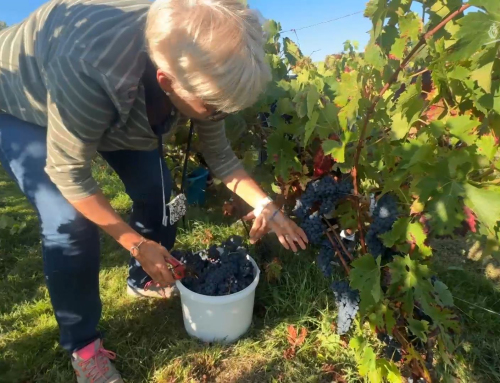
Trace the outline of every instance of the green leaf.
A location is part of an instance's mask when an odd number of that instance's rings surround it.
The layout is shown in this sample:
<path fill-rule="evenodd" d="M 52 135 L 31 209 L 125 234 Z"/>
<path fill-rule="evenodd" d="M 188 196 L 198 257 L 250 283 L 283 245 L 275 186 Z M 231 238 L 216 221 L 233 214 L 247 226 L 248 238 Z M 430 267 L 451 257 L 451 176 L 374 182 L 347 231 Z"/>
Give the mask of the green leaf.
<path fill-rule="evenodd" d="M 275 132 L 268 137 L 267 142 L 267 150 L 269 159 L 274 162 L 276 174 L 286 179 L 288 178 L 291 169 L 297 171 L 301 171 L 301 165 L 296 156 L 295 147 L 295 143 L 289 140 L 279 132 Z"/>
<path fill-rule="evenodd" d="M 386 329 L 389 334 L 392 334 L 392 332 L 396 324 L 396 320 L 394 316 L 394 311 L 389 308 L 386 309 L 385 315 Z"/>
<path fill-rule="evenodd" d="M 376 40 L 379 36 L 382 30 L 387 12 L 387 0 L 371 0 L 367 3 L 364 15 L 372 20 L 373 25 L 372 34 L 372 39 Z"/>
<path fill-rule="evenodd" d="M 400 17 L 398 21 L 399 21 L 400 33 L 401 37 L 408 37 L 413 42 L 417 41 L 420 33 L 421 23 L 421 19 L 414 13 L 412 12 Z"/>
<path fill-rule="evenodd" d="M 386 371 L 384 375 L 385 375 L 389 383 L 400 383 L 404 380 L 403 379 L 399 370 L 398 366 L 393 362 L 388 361 L 384 360 L 380 360 L 377 362 L 381 362 Z"/>
<path fill-rule="evenodd" d="M 485 225 L 492 233 L 497 223 L 500 219 L 500 187 L 496 186 L 488 186 L 480 188 L 467 183 L 464 186 L 466 197 L 466 203 L 469 208 L 471 208 L 478 218 L 481 223 Z"/>
<path fill-rule="evenodd" d="M 353 267 L 350 274 L 351 287 L 359 290 L 361 299 L 360 306 L 361 311 L 365 311 L 369 307 L 379 302 L 383 295 L 380 283 L 380 257 L 376 259 L 372 256 L 368 254 L 356 259 L 352 264 Z"/>
<path fill-rule="evenodd" d="M 438 280 L 437 279 L 434 283 L 434 288 L 435 292 L 437 295 L 440 302 L 439 303 L 443 306 L 453 307 L 454 306 L 454 302 L 453 297 L 447 286 L 442 282 Z"/>
<path fill-rule="evenodd" d="M 412 333 L 424 342 L 427 342 L 428 325 L 429 325 L 427 321 L 421 320 L 423 321 L 412 319 L 414 318 L 408 318 L 409 328 Z"/>
<path fill-rule="evenodd" d="M 421 253 L 424 257 L 428 257 L 432 255 L 432 249 L 424 243 L 426 242 L 427 236 L 424 231 L 423 225 L 419 222 L 413 222 L 408 227 L 407 236 L 407 240 L 414 243 L 418 246 Z"/>
<path fill-rule="evenodd" d="M 333 130 L 338 130 L 339 128 L 337 118 L 338 113 L 339 109 L 332 103 L 327 103 L 324 107 L 320 109 L 320 117 L 324 120 L 325 120 L 329 127 L 333 128 Z"/>
<path fill-rule="evenodd" d="M 454 79 L 461 81 L 466 80 L 469 76 L 471 73 L 470 69 L 468 69 L 462 66 L 458 65 L 457 64 L 452 71 L 448 73 L 448 77 Z"/>
<path fill-rule="evenodd" d="M 297 115 L 299 119 L 305 117 L 307 114 L 307 105 L 306 94 L 303 92 L 299 92 L 301 93 L 297 93 L 297 94 L 293 100 L 296 103 L 295 108 Z"/>
<path fill-rule="evenodd" d="M 466 60 L 473 56 L 477 52 L 478 48 L 486 44 L 490 43 L 494 40 L 490 35 L 490 28 L 494 25 L 496 20 L 492 15 L 481 12 L 472 12 L 457 21 L 460 27 L 453 37 L 458 41 L 451 47 L 452 53 L 446 57 L 448 61 L 457 61 Z M 495 44 L 490 44 L 491 46 Z"/>
<path fill-rule="evenodd" d="M 497 16 L 500 17 L 500 4 L 495 0 L 470 0 L 469 2 L 471 5 L 484 8 L 487 12 Z"/>
<path fill-rule="evenodd" d="M 297 62 L 303 58 L 303 57 L 302 53 L 297 44 L 287 37 L 283 39 L 284 49 L 284 53 L 286 58 L 291 66 L 296 66 Z"/>
<path fill-rule="evenodd" d="M 390 53 L 395 59 L 402 60 L 404 55 L 405 47 L 406 49 L 407 42 L 405 38 L 397 38 L 391 48 Z"/>
<path fill-rule="evenodd" d="M 340 142 L 333 140 L 325 140 L 322 145 L 325 155 L 331 155 L 332 157 L 336 162 L 343 163 L 345 162 L 345 145 L 344 145 Z"/>
<path fill-rule="evenodd" d="M 393 225 L 391 230 L 381 235 L 380 236 L 385 246 L 391 248 L 397 243 L 399 243 L 402 239 L 406 238 L 407 229 L 410 222 L 411 218 L 407 217 L 402 217 L 397 220 Z"/>
<path fill-rule="evenodd" d="M 402 115 L 403 114 L 399 112 L 392 116 L 391 132 L 390 132 L 391 140 L 396 141 L 404 138 L 409 131 L 411 127 L 406 117 Z"/>
<path fill-rule="evenodd" d="M 377 383 L 382 382 L 382 376 L 377 376 L 376 359 L 376 355 L 372 347 L 366 345 L 363 350 L 362 357 L 359 363 L 359 372 L 361 376 L 369 377 L 369 381 L 372 383 Z"/>
<path fill-rule="evenodd" d="M 408 256 L 403 257 L 399 257 L 389 264 L 391 275 L 391 286 L 400 287 L 403 292 L 417 287 L 424 282 L 429 283 L 424 280 L 430 276 L 430 271 L 426 265 L 420 264 L 417 260 L 413 260 Z"/>
<path fill-rule="evenodd" d="M 310 87 L 310 88 L 307 94 L 307 114 L 310 119 L 312 119 L 312 114 L 313 116 L 314 109 L 317 104 L 320 97 L 319 93 L 315 87 Z"/>
<path fill-rule="evenodd" d="M 308 145 L 307 144 L 310 138 L 314 132 L 317 125 L 317 122 L 319 115 L 318 111 L 313 111 L 311 119 L 306 122 L 305 127 L 304 145 Z"/>
<path fill-rule="evenodd" d="M 447 126 L 451 134 L 459 139 L 468 145 L 472 145 L 477 140 L 477 136 L 474 132 L 474 129 L 480 125 L 480 121 L 476 119 L 471 119 L 467 116 L 457 116 L 448 119 Z"/>
<path fill-rule="evenodd" d="M 486 156 L 490 161 L 493 159 L 498 150 L 498 147 L 496 146 L 495 139 L 492 135 L 484 135 L 480 137 L 480 139 L 476 141 L 477 150 L 477 154 Z"/>
<path fill-rule="evenodd" d="M 379 46 L 372 43 L 367 45 L 365 52 L 365 60 L 367 64 L 373 66 L 376 70 L 381 71 L 383 70 L 385 65 L 387 64 L 387 60 Z"/>
<path fill-rule="evenodd" d="M 470 78 L 478 83 L 479 86 L 484 89 L 486 93 L 491 93 L 492 79 L 492 74 L 493 66 L 494 62 L 490 62 L 492 63 L 487 64 L 476 70 L 471 72 Z"/>

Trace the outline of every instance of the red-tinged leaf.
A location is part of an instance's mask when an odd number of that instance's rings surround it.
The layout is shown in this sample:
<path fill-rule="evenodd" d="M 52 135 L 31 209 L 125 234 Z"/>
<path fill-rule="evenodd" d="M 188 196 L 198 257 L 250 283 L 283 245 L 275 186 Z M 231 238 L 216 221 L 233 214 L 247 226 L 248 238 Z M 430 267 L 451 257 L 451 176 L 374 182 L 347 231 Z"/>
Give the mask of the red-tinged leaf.
<path fill-rule="evenodd" d="M 331 156 L 329 155 L 325 156 L 324 152 L 322 147 L 320 147 L 317 152 L 314 158 L 314 175 L 315 177 L 319 177 L 330 172 L 334 162 Z"/>
<path fill-rule="evenodd" d="M 297 332 L 296 328 L 292 325 L 289 325 L 288 328 L 288 334 L 287 339 L 289 343 L 291 346 L 295 346 L 297 338 Z"/>
<path fill-rule="evenodd" d="M 285 359 L 289 360 L 294 358 L 295 356 L 295 348 L 291 347 L 284 351 L 283 356 Z"/>
<path fill-rule="evenodd" d="M 473 211 L 467 206 L 464 206 L 464 212 L 466 219 L 466 224 L 467 224 L 470 231 L 474 233 L 476 233 L 477 230 L 476 225 L 476 218 Z"/>
<path fill-rule="evenodd" d="M 308 332 L 306 328 L 304 326 L 302 329 L 301 327 L 301 332 L 299 337 L 297 338 L 296 343 L 297 346 L 301 346 L 304 342 Z"/>

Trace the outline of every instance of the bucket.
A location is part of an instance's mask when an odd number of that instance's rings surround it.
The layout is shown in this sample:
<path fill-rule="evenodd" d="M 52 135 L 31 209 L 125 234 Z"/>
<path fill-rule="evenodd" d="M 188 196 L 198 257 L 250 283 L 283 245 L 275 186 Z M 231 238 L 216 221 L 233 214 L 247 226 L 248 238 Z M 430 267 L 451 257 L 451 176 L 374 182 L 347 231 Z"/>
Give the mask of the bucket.
<path fill-rule="evenodd" d="M 230 343 L 235 341 L 243 335 L 250 327 L 252 320 L 254 303 L 255 291 L 259 281 L 260 270 L 254 260 L 247 254 L 247 259 L 254 265 L 254 279 L 252 283 L 243 290 L 236 293 L 224 296 L 209 296 L 203 295 L 193 292 L 185 287 L 180 281 L 176 281 L 176 285 L 179 291 L 181 300 L 184 323 L 186 330 L 190 335 L 199 339 L 205 342 L 215 342 Z"/>
<path fill-rule="evenodd" d="M 209 173 L 208 170 L 202 167 L 199 167 L 189 174 L 187 178 L 187 202 L 192 205 L 194 204 L 203 205 L 205 202 L 205 194 L 207 181 Z"/>

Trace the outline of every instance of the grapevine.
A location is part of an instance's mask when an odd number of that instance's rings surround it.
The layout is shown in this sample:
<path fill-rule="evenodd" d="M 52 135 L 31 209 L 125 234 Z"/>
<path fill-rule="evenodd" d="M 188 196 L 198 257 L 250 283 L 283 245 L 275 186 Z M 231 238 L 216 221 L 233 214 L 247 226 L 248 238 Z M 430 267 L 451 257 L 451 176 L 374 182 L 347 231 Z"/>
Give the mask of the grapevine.
<path fill-rule="evenodd" d="M 365 52 L 358 54 L 355 42 L 346 42 L 344 52 L 330 55 L 321 63 L 312 63 L 289 38 L 281 39 L 279 23 L 269 22 L 267 56 L 273 69 L 273 82 L 253 114 L 267 113 L 264 139 L 268 157 L 265 167 L 273 174 L 273 190 L 292 206 L 294 215 L 314 246 L 316 264 L 328 279 L 345 270 L 346 279 L 337 280 L 332 288 L 339 312 L 338 333 L 346 334 L 355 315 L 377 333 L 382 344 L 376 357 L 393 371 L 399 370 L 408 381 L 430 381 L 431 369 L 443 363 L 444 370 L 453 371 L 453 355 L 457 352 L 459 327 L 451 293 L 443 283 L 435 280 L 431 271 L 433 251 L 429 244 L 432 237 L 453 236 L 469 227 L 469 235 L 484 244 L 484 255 L 500 257 L 500 175 L 499 126 L 500 114 L 499 43 L 490 39 L 488 31 L 498 20 L 498 8 L 494 1 L 476 0 L 466 3 L 440 0 L 418 1 L 423 4 L 423 15 L 413 12 L 416 1 L 369 0 L 365 13 L 373 25 Z M 367 375 L 368 355 L 376 352 L 367 339 L 356 337 L 353 344 L 362 377 L 373 379 L 374 374 Z M 346 310 L 340 301 L 343 291 L 359 295 L 359 311 L 354 304 Z M 339 234 L 342 230 L 354 236 L 356 246 L 348 249 Z M 385 369 L 373 369 L 377 382 L 389 378 Z M 380 195 L 372 212 L 370 195 Z M 296 77 L 287 76 L 292 69 Z"/>

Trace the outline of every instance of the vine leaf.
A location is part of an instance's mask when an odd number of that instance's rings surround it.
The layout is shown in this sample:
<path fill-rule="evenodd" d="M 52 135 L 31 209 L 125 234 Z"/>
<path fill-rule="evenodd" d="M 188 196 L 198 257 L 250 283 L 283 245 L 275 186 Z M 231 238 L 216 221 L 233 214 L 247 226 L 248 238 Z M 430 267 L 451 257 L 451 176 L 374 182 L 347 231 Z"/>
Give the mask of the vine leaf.
<path fill-rule="evenodd" d="M 361 299 L 360 306 L 360 310 L 365 313 L 367 308 L 376 304 L 380 301 L 383 295 L 380 283 L 380 256 L 376 260 L 372 255 L 367 254 L 353 261 L 350 276 L 351 287 L 359 290 Z"/>
<path fill-rule="evenodd" d="M 373 25 L 372 34 L 372 39 L 376 40 L 379 36 L 381 34 L 384 22 L 387 12 L 387 0 L 371 0 L 367 3 L 364 15 L 372 20 Z"/>
<path fill-rule="evenodd" d="M 411 41 L 414 42 L 418 40 L 421 29 L 422 24 L 421 23 L 421 19 L 414 13 L 412 12 L 400 17 L 398 21 L 400 29 L 400 33 L 401 37 L 405 37 L 410 38 Z"/>
<path fill-rule="evenodd" d="M 478 83 L 479 86 L 484 89 L 484 92 L 491 93 L 492 83 L 492 74 L 493 66 L 494 62 L 493 61 L 489 63 L 476 70 L 471 72 L 470 78 Z"/>
<path fill-rule="evenodd" d="M 343 163 L 345 162 L 345 147 L 342 143 L 335 140 L 325 140 L 322 145 L 323 150 L 326 155 L 331 155 L 336 162 Z"/>
<path fill-rule="evenodd" d="M 382 367 L 386 370 L 385 375 L 389 383 L 399 383 L 403 381 L 403 379 L 397 365 L 393 362 L 388 361 L 383 359 L 377 360 L 377 364 L 381 364 Z"/>
<path fill-rule="evenodd" d="M 478 218 L 480 222 L 486 226 L 490 232 L 494 232 L 494 229 L 497 223 L 500 219 L 500 187 L 496 186 L 490 186 L 482 188 L 476 187 L 468 183 L 467 182 L 464 186 L 466 198 L 466 203 L 469 208 L 471 208 Z"/>
<path fill-rule="evenodd" d="M 431 213 L 431 226 L 433 231 L 438 235 L 447 235 L 453 233 L 455 227 L 459 226 L 464 218 L 464 214 L 459 197 L 463 196 L 464 190 L 462 183 L 454 181 L 449 181 L 444 187 L 438 186 L 438 190 L 434 192 L 431 199 L 427 204 L 428 211 Z"/>
<path fill-rule="evenodd" d="M 284 49 L 284 53 L 286 58 L 291 66 L 296 66 L 297 62 L 303 58 L 303 57 L 302 53 L 297 44 L 287 37 L 283 39 Z"/>
<path fill-rule="evenodd" d="M 471 119 L 467 116 L 458 116 L 450 118 L 447 122 L 447 126 L 451 134 L 467 144 L 470 145 L 474 144 L 477 139 L 477 135 L 473 133 L 475 129 L 480 125 L 480 121 L 476 119 Z"/>
<path fill-rule="evenodd" d="M 295 147 L 295 143 L 287 139 L 281 134 L 277 131 L 267 138 L 267 149 L 269 158 L 274 159 L 276 174 L 287 180 L 291 168 L 296 171 L 301 171 L 301 165 L 296 156 Z"/>
<path fill-rule="evenodd" d="M 489 161 L 493 160 L 494 157 L 498 150 L 498 148 L 496 144 L 495 139 L 492 135 L 485 135 L 480 137 L 480 139 L 476 141 L 477 150 L 477 154 L 486 156 L 486 157 Z"/>
<path fill-rule="evenodd" d="M 305 127 L 304 145 L 307 145 L 308 142 L 313 133 L 314 133 L 319 115 L 318 111 L 314 111 L 312 114 L 311 119 L 310 119 L 306 122 Z"/>
<path fill-rule="evenodd" d="M 320 96 L 316 87 L 312 86 L 308 92 L 307 95 L 307 115 L 309 119 L 313 118 L 314 109 L 318 101 Z"/>
<path fill-rule="evenodd" d="M 453 295 L 452 294 L 446 285 L 442 282 L 438 280 L 437 279 L 434 283 L 434 289 L 438 299 L 438 303 L 442 305 L 443 306 L 453 307 L 454 303 Z"/>
<path fill-rule="evenodd" d="M 427 342 L 427 335 L 429 323 L 427 321 L 421 320 L 417 320 L 412 318 L 408 318 L 409 328 L 412 333 L 424 342 Z"/>
<path fill-rule="evenodd" d="M 408 255 L 404 257 L 399 257 L 389 264 L 389 268 L 391 275 L 391 283 L 390 290 L 391 294 L 402 293 L 406 294 L 404 300 L 406 304 L 404 309 L 408 312 L 411 312 L 413 307 L 413 298 L 418 299 L 423 306 L 427 307 L 431 298 L 432 286 L 428 279 L 430 272 L 427 266 L 421 264 L 416 260 L 412 260 Z"/>
<path fill-rule="evenodd" d="M 381 72 L 383 71 L 384 67 L 387 63 L 387 61 L 380 47 L 373 43 L 367 45 L 365 52 L 365 59 L 366 63 L 373 66 L 377 70 Z"/>
<path fill-rule="evenodd" d="M 481 12 L 472 12 L 457 21 L 460 27 L 453 37 L 458 41 L 451 48 L 452 50 L 451 54 L 447 56 L 447 60 L 452 61 L 459 61 L 468 59 L 483 45 L 492 41 L 492 39 L 489 33 L 490 28 L 496 21 L 492 15 Z M 490 44 L 493 46 L 496 44 Z"/>
<path fill-rule="evenodd" d="M 407 42 L 405 38 L 397 38 L 391 48 L 390 53 L 393 57 L 394 58 L 400 60 L 403 58 L 405 49 L 407 44 Z"/>
<path fill-rule="evenodd" d="M 483 7 L 486 11 L 500 18 L 500 5 L 498 1 L 494 0 L 471 0 L 469 1 L 471 5 L 479 7 Z"/>

